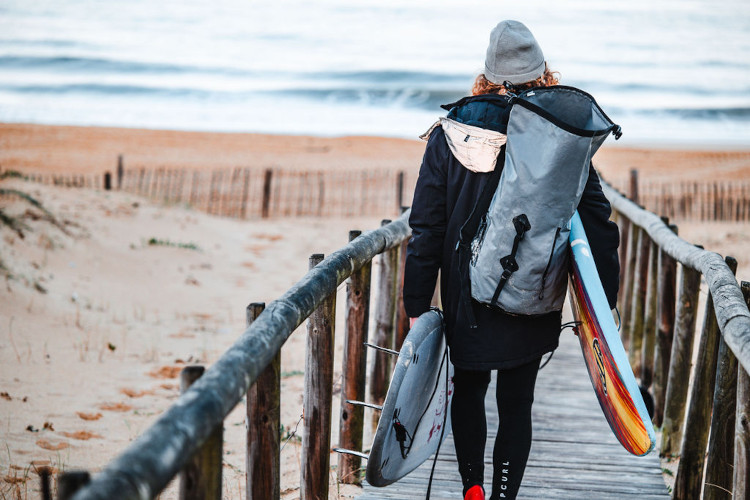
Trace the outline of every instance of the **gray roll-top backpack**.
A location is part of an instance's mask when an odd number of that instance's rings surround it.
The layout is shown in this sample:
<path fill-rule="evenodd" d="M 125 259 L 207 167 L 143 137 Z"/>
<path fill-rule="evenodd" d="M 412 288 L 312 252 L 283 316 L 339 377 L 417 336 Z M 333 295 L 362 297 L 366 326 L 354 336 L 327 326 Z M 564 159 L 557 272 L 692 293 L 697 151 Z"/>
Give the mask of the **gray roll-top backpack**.
<path fill-rule="evenodd" d="M 492 97 L 505 100 L 507 123 L 506 142 L 500 149 L 494 170 L 487 182 L 471 215 L 461 228 L 458 245 L 462 301 L 472 327 L 476 326 L 471 304 L 471 299 L 491 308 L 496 308 L 511 314 L 534 316 L 561 310 L 567 289 L 567 274 L 569 262 L 568 241 L 571 219 L 580 201 L 588 176 L 591 158 L 611 132 L 619 140 L 621 128 L 612 122 L 589 94 L 573 87 L 554 86 L 530 89 L 514 95 Z"/>

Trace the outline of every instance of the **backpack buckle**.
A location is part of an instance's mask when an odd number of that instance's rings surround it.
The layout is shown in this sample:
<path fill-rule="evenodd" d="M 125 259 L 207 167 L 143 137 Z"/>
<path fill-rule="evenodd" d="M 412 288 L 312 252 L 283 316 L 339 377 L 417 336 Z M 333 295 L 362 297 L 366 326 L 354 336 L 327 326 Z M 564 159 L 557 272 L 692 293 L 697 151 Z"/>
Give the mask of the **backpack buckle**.
<path fill-rule="evenodd" d="M 511 274 L 519 269 L 519 267 L 514 255 L 508 255 L 500 259 L 500 263 L 504 270 L 503 275 L 505 279 L 509 278 Z"/>
<path fill-rule="evenodd" d="M 512 219 L 517 235 L 519 240 L 523 239 L 525 232 L 530 231 L 531 227 L 530 223 L 526 214 L 520 214 Z"/>

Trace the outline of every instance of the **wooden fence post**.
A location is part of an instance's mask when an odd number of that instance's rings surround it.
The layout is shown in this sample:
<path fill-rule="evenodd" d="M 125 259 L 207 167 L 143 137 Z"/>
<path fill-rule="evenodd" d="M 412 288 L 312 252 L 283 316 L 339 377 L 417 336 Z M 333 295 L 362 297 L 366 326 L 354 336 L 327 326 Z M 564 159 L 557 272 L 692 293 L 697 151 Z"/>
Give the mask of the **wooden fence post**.
<path fill-rule="evenodd" d="M 163 168 L 158 168 L 154 170 L 154 174 L 152 182 L 151 191 L 151 196 L 152 200 L 158 200 L 160 196 L 160 190 L 163 183 Z"/>
<path fill-rule="evenodd" d="M 188 200 L 189 205 L 194 209 L 198 209 L 197 205 L 200 199 L 198 195 L 199 179 L 199 174 L 197 170 L 194 170 L 192 174 L 192 179 L 190 193 Z"/>
<path fill-rule="evenodd" d="M 40 484 L 41 494 L 42 500 L 52 500 L 51 488 L 50 485 L 51 467 L 47 466 L 42 466 L 37 468 L 40 480 Z"/>
<path fill-rule="evenodd" d="M 207 182 L 207 186 L 208 188 L 206 196 L 206 209 L 205 209 L 207 213 L 212 214 L 213 212 L 213 203 L 215 186 L 216 178 L 216 170 L 210 172 L 210 181 Z"/>
<path fill-rule="evenodd" d="M 735 423 L 734 459 L 733 476 L 733 499 L 745 499 L 750 497 L 750 377 L 745 369 L 739 365 L 738 369 L 737 392 L 737 401 Z M 750 282 L 742 281 L 741 286 L 746 304 L 750 308 Z"/>
<path fill-rule="evenodd" d="M 180 474 L 179 496 L 180 500 L 222 500 L 223 425 L 218 425 L 196 454 L 189 461 Z M 191 385 L 201 377 L 205 370 L 204 366 L 187 366 L 182 370 L 180 378 L 180 389 L 183 394 L 188 390 Z"/>
<path fill-rule="evenodd" d="M 184 189 L 185 179 L 187 175 L 186 170 L 180 170 L 178 176 L 179 174 L 179 182 L 176 186 L 177 192 L 175 196 L 175 202 L 182 204 L 184 197 Z"/>
<path fill-rule="evenodd" d="M 153 173 L 153 169 L 149 169 L 145 171 L 145 179 L 143 183 L 143 188 L 140 194 L 147 198 L 150 197 L 150 192 L 151 180 Z"/>
<path fill-rule="evenodd" d="M 654 425 L 662 426 L 666 389 L 670 365 L 673 340 L 675 317 L 676 287 L 677 264 L 675 259 L 661 249 L 659 253 L 658 302 L 657 306 L 658 312 L 658 324 L 656 350 L 654 360 L 654 375 L 653 384 L 654 406 Z M 678 230 L 677 226 L 670 225 L 670 229 L 677 235 Z"/>
<path fill-rule="evenodd" d="M 627 247 L 627 257 L 625 275 L 624 291 L 622 301 L 622 317 L 621 337 L 626 348 L 628 349 L 631 342 L 631 318 L 632 300 L 634 285 L 634 278 L 637 261 L 637 253 L 639 233 L 643 231 L 640 227 L 631 222 Z"/>
<path fill-rule="evenodd" d="M 405 238 L 400 244 L 399 255 L 399 263 L 398 272 L 396 314 L 395 341 L 395 349 L 400 350 L 404 340 L 410 329 L 408 316 L 405 310 L 403 298 L 403 290 L 405 275 L 405 267 L 409 238 Z M 401 206 L 400 209 L 402 214 L 409 208 Z"/>
<path fill-rule="evenodd" d="M 124 174 L 124 167 L 123 156 L 121 153 L 119 156 L 118 154 L 117 171 L 117 189 L 120 190 L 122 189 L 123 178 Z"/>
<path fill-rule="evenodd" d="M 638 169 L 630 169 L 629 174 L 630 174 L 629 181 L 629 197 L 634 203 L 639 204 L 639 194 Z"/>
<path fill-rule="evenodd" d="M 648 389 L 652 386 L 653 377 L 657 321 L 657 303 L 658 261 L 659 247 L 651 240 L 647 271 L 645 306 L 645 315 L 643 331 L 643 339 L 641 357 L 642 362 L 641 377 L 641 387 Z"/>
<path fill-rule="evenodd" d="M 404 171 L 399 171 L 397 174 L 396 199 L 396 206 L 398 210 L 403 209 L 403 203 L 404 181 Z"/>
<path fill-rule="evenodd" d="M 173 201 L 171 197 L 174 183 L 173 179 L 175 171 L 171 169 L 167 169 L 164 173 L 165 173 L 165 182 L 162 187 L 162 194 L 161 198 L 164 203 L 169 204 Z"/>
<path fill-rule="evenodd" d="M 688 407 L 681 447 L 680 461 L 672 497 L 679 500 L 690 500 L 701 497 L 702 484 L 706 447 L 710 428 L 711 410 L 712 410 L 720 333 L 714 308 L 712 295 L 709 291 L 705 309 L 704 324 L 702 329 L 694 379 L 691 388 L 690 403 Z M 736 273 L 737 261 L 731 257 L 727 257 L 726 261 L 732 271 Z"/>
<path fill-rule="evenodd" d="M 236 192 L 239 187 L 239 178 L 241 170 L 237 167 L 232 170 L 229 184 L 223 194 L 223 215 L 226 216 L 235 218 L 239 216 L 238 203 Z"/>
<path fill-rule="evenodd" d="M 137 190 L 136 189 L 137 194 L 142 195 L 143 193 L 143 187 L 145 172 L 145 168 L 141 168 L 139 171 Z"/>
<path fill-rule="evenodd" d="M 376 316 L 375 334 L 373 340 L 376 345 L 390 349 L 394 348 L 394 332 L 396 292 L 398 264 L 398 247 L 395 247 L 381 254 Z M 372 367 L 370 382 L 370 391 L 372 403 L 382 406 L 389 383 L 391 360 L 389 354 L 377 350 Z M 383 219 L 381 226 L 386 225 L 392 221 Z M 377 416 L 374 417 L 373 425 L 377 425 Z"/>
<path fill-rule="evenodd" d="M 279 500 L 280 494 L 280 350 L 268 366 L 264 369 L 248 391 L 246 402 L 247 428 L 246 473 L 246 499 L 251 500 Z M 249 327 L 265 308 L 265 303 L 250 303 L 246 309 L 246 325 Z"/>
<path fill-rule="evenodd" d="M 347 283 L 347 298 L 343 357 L 340 425 L 339 434 L 339 447 L 356 451 L 362 451 L 364 424 L 364 407 L 349 405 L 346 400 L 364 401 L 366 379 L 366 352 L 364 344 L 368 339 L 371 271 L 372 263 L 368 262 L 352 274 Z M 338 459 L 338 478 L 342 483 L 353 484 L 360 484 L 361 457 L 341 453 Z M 350 241 L 361 235 L 361 231 L 350 231 L 349 236 Z"/>
<path fill-rule="evenodd" d="M 619 212 L 615 212 L 617 215 L 617 223 L 620 228 L 620 242 L 619 251 L 620 273 L 619 284 L 620 282 L 620 289 L 618 295 L 620 299 L 620 309 L 623 308 L 624 301 L 623 296 L 625 292 L 626 284 L 625 282 L 626 278 L 628 255 L 628 248 L 629 236 L 632 224 L 629 219 Z"/>
<path fill-rule="evenodd" d="M 326 207 L 326 201 L 325 195 L 326 191 L 325 186 L 325 179 L 323 171 L 318 172 L 318 198 L 317 215 L 322 216 L 324 212 L 324 207 Z M 328 213 L 330 213 L 330 207 L 328 207 Z"/>
<path fill-rule="evenodd" d="M 156 200 L 160 200 L 161 196 L 161 191 L 163 187 L 165 179 L 164 178 L 164 168 L 160 168 L 155 171 L 154 183 L 153 186 L 152 199 Z"/>
<path fill-rule="evenodd" d="M 676 321 L 668 380 L 662 433 L 661 456 L 669 456 L 678 453 L 682 438 L 682 427 L 689 384 L 698 299 L 700 288 L 700 272 L 683 265 L 676 316 Z"/>
<path fill-rule="evenodd" d="M 644 318 L 646 294 L 647 293 L 650 238 L 644 229 L 641 228 L 638 232 L 638 240 L 636 265 L 633 277 L 633 293 L 631 301 L 631 309 L 629 355 L 630 363 L 633 368 L 634 373 L 640 373 L 642 364 L 641 359 L 641 355 L 644 333 Z"/>
<path fill-rule="evenodd" d="M 246 219 L 248 215 L 247 209 L 249 193 L 250 175 L 250 170 L 247 168 L 243 168 L 243 185 L 241 198 L 240 205 L 240 219 Z"/>
<path fill-rule="evenodd" d="M 263 218 L 269 218 L 270 207 L 271 188 L 273 173 L 273 169 L 269 168 L 265 170 L 262 201 L 261 216 Z"/>
<path fill-rule="evenodd" d="M 300 492 L 300 500 L 328 500 L 329 480 L 331 419 L 333 368 L 334 338 L 336 296 L 334 291 L 310 316 L 307 323 L 307 340 L 305 374 L 305 388 L 303 399 L 304 431 L 302 441 L 302 454 Z M 323 260 L 323 254 L 313 254 L 309 261 L 311 270 Z"/>
<path fill-rule="evenodd" d="M 90 482 L 90 474 L 86 471 L 72 471 L 63 473 L 58 476 L 57 487 L 58 491 L 57 496 L 58 500 L 70 500 L 78 490 Z"/>
<path fill-rule="evenodd" d="M 219 215 L 223 215 L 223 193 L 224 173 L 224 169 L 218 169 L 215 171 L 216 177 L 215 184 L 212 190 L 213 203 L 212 208 L 212 213 Z"/>
<path fill-rule="evenodd" d="M 721 337 L 719 342 L 718 361 L 709 439 L 706 468 L 706 477 L 703 492 L 703 500 L 728 500 L 732 498 L 732 468 L 734 460 L 734 435 L 732 431 L 735 426 L 738 367 L 737 359 Z"/>

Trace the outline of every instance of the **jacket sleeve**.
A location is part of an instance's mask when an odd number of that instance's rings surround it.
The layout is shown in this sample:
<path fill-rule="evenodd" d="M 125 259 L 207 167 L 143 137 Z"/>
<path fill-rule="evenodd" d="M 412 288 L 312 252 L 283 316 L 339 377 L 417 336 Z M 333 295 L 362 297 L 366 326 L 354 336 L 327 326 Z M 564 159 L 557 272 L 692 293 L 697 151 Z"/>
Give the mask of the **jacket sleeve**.
<path fill-rule="evenodd" d="M 589 176 L 580 202 L 578 206 L 578 211 L 588 238 L 595 262 L 610 308 L 614 308 L 616 304 L 619 282 L 620 265 L 618 252 L 619 240 L 619 231 L 617 225 L 609 220 L 611 213 L 611 205 L 603 193 L 598 175 L 591 163 L 589 171 Z"/>
<path fill-rule="evenodd" d="M 433 296 L 441 263 L 444 239 L 447 222 L 446 217 L 446 170 L 447 156 L 450 152 L 445 142 L 443 130 L 438 127 L 432 134 L 426 147 L 415 190 L 409 221 L 412 231 L 412 236 L 407 248 L 403 296 L 406 313 L 410 317 L 417 317 L 428 310 Z"/>

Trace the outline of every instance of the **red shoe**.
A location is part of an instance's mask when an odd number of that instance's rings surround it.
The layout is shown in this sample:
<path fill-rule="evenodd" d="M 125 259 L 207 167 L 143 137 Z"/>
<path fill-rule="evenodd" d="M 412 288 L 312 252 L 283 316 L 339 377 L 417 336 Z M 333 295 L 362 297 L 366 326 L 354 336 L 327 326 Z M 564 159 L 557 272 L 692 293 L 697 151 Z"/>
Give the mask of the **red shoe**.
<path fill-rule="evenodd" d="M 484 489 L 479 485 L 475 485 L 470 488 L 465 495 L 464 500 L 485 500 Z"/>

